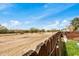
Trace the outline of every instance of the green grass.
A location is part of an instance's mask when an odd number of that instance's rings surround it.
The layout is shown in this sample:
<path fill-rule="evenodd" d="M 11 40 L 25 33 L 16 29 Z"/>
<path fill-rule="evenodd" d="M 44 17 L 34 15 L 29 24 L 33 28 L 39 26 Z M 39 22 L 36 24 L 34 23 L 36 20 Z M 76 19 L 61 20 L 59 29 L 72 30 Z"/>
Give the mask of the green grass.
<path fill-rule="evenodd" d="M 68 42 L 66 44 L 67 55 L 70 56 L 79 56 L 79 46 L 76 44 L 79 42 L 72 40 L 68 40 Z"/>

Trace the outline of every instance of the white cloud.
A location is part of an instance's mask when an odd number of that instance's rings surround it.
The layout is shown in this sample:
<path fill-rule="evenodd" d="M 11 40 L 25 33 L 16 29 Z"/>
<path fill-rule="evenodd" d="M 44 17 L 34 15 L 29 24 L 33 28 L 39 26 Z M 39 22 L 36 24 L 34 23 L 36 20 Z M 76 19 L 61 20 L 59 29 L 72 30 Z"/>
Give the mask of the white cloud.
<path fill-rule="evenodd" d="M 14 29 L 19 28 L 17 27 L 22 25 L 22 23 L 20 21 L 16 20 L 10 20 L 10 21 L 2 23 L 0 24 L 8 28 L 9 29 Z"/>
<path fill-rule="evenodd" d="M 13 25 L 20 25 L 22 23 L 20 21 L 16 20 L 10 20 L 10 23 Z"/>
<path fill-rule="evenodd" d="M 58 29 L 59 24 L 60 26 L 60 21 L 56 21 L 58 20 L 55 21 L 50 24 L 44 26 L 43 28 L 46 29 Z"/>
<path fill-rule="evenodd" d="M 41 28 L 48 29 L 62 29 L 66 27 L 70 24 L 70 20 L 65 20 L 59 21 L 61 20 L 56 20 L 52 22 L 47 24 L 46 26 L 46 24 L 42 25 L 41 24 Z M 25 26 L 24 22 L 21 22 L 17 20 L 10 20 L 10 21 L 6 23 L 2 23 L 2 25 L 8 27 L 6 28 L 14 29 L 18 29 L 18 27 L 20 27 L 24 26 L 25 28 Z M 30 23 L 31 25 L 30 21 L 26 21 L 25 23 L 29 25 Z M 40 28 L 39 26 L 38 28 Z"/>
<path fill-rule="evenodd" d="M 7 23 L 3 23 L 0 25 L 7 27 L 9 25 Z"/>
<path fill-rule="evenodd" d="M 69 26 L 70 22 L 70 20 L 64 20 L 61 22 L 61 26 L 65 27 L 68 26 Z"/>
<path fill-rule="evenodd" d="M 49 24 L 44 26 L 43 28 L 46 29 L 62 29 L 68 26 L 69 26 L 70 22 L 70 20 L 65 20 L 59 21 L 61 20 L 57 20 L 53 21 L 53 22 Z"/>
<path fill-rule="evenodd" d="M 67 21 L 68 20 L 63 20 L 63 23 L 66 23 Z"/>

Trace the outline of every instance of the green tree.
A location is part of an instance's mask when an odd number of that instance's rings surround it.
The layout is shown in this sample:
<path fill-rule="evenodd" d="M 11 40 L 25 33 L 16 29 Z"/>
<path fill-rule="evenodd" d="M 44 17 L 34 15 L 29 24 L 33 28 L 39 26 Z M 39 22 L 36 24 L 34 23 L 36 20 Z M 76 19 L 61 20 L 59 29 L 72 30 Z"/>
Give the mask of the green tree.
<path fill-rule="evenodd" d="M 79 18 L 78 17 L 74 18 L 71 22 L 71 26 L 75 27 L 74 28 L 73 30 L 75 31 L 76 30 L 79 28 Z"/>

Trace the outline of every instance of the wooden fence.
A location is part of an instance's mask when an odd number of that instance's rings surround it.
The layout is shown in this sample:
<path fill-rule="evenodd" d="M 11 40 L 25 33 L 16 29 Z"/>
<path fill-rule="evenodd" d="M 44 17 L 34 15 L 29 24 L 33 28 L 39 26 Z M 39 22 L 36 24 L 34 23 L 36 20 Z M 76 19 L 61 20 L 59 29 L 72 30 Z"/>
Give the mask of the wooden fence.
<path fill-rule="evenodd" d="M 24 54 L 22 55 L 25 56 L 59 56 L 63 55 L 63 41 L 62 40 L 63 36 L 62 32 L 58 32 L 54 35 L 53 35 L 49 38 L 43 42 L 42 42 L 37 46 L 35 50 L 30 50 Z"/>

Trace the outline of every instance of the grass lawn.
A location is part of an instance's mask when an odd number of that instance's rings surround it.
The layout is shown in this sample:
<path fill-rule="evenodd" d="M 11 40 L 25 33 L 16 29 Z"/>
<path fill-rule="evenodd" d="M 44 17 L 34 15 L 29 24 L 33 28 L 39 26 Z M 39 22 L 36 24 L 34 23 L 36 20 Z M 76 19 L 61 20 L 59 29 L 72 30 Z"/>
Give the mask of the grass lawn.
<path fill-rule="evenodd" d="M 76 44 L 79 43 L 79 42 L 72 40 L 68 40 L 68 42 L 66 44 L 67 55 L 70 56 L 79 56 L 79 45 Z"/>

